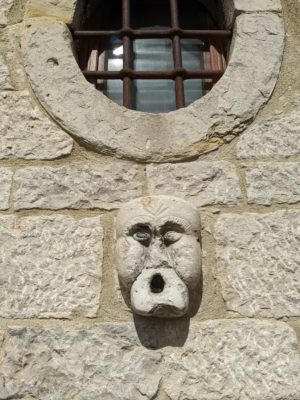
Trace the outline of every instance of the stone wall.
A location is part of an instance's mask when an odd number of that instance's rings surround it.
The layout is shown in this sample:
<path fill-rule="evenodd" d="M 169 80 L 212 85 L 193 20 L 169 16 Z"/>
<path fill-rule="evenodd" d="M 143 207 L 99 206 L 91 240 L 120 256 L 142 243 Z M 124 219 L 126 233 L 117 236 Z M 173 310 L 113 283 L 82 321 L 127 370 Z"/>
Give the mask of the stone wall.
<path fill-rule="evenodd" d="M 278 82 L 270 100 L 240 137 L 226 139 L 218 150 L 187 160 L 157 164 L 137 162 L 100 154 L 74 140 L 43 109 L 35 97 L 24 71 L 20 48 L 24 12 L 31 17 L 45 15 L 67 21 L 71 2 L 42 0 L 0 0 L 0 304 L 0 399 L 79 400 L 143 399 L 172 400 L 300 400 L 300 361 L 299 354 L 300 328 L 300 74 L 300 1 L 283 0 L 283 14 L 286 32 L 284 56 Z M 198 208 L 202 218 L 203 272 L 202 302 L 194 318 L 162 321 L 133 316 L 122 299 L 114 266 L 115 216 L 119 207 L 131 199 L 152 194 L 173 195 L 184 198 Z M 281 9 L 267 1 L 271 13 L 277 14 Z"/>

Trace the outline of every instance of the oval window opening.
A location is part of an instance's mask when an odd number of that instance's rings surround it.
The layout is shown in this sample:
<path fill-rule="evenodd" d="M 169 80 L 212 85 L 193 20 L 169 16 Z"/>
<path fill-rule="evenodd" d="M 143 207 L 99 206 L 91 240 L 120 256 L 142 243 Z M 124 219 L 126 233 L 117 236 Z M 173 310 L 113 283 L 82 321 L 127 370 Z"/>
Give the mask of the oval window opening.
<path fill-rule="evenodd" d="M 97 2 L 97 6 L 91 5 L 87 7 L 87 17 L 82 30 L 73 32 L 78 54 L 78 60 L 81 70 L 88 81 L 109 98 L 118 104 L 135 110 L 153 113 L 167 112 L 187 106 L 207 93 L 224 73 L 226 66 L 226 52 L 231 32 L 222 29 L 222 23 L 218 22 L 220 11 L 216 5 L 210 6 L 210 11 L 198 0 L 109 0 Z"/>

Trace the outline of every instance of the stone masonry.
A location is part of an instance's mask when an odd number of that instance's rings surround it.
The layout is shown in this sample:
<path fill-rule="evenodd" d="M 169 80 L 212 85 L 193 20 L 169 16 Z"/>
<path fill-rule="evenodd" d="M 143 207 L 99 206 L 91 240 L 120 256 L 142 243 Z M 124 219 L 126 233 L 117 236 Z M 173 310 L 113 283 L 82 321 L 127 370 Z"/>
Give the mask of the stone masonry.
<path fill-rule="evenodd" d="M 235 43 L 231 52 L 232 60 L 225 75 L 215 87 L 214 92 L 187 108 L 165 115 L 143 115 L 123 109 L 103 98 L 81 76 L 73 56 L 67 25 L 78 26 L 84 3 L 74 0 L 0 0 L 0 400 L 300 400 L 300 91 L 299 65 L 300 61 L 300 0 L 223 0 L 226 25 L 235 29 Z M 178 319 L 157 319 L 134 315 L 122 296 L 116 268 L 116 217 L 119 209 L 134 198 L 161 195 L 183 198 L 199 211 L 201 219 L 202 281 L 199 285 L 193 313 Z M 67 82 L 55 73 L 56 63 L 47 55 L 56 50 L 59 67 L 69 77 Z M 283 24 L 285 32 L 285 47 L 283 51 Z"/>

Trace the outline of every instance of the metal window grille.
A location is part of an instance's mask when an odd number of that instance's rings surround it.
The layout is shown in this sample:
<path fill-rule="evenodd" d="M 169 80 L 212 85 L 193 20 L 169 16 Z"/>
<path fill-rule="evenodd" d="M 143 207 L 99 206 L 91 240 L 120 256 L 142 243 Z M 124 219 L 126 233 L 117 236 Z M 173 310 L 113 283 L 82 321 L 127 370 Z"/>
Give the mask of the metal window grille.
<path fill-rule="evenodd" d="M 132 109 L 132 86 L 133 80 L 142 79 L 170 79 L 175 81 L 176 107 L 178 109 L 186 106 L 185 97 L 184 80 L 197 79 L 203 79 L 208 90 L 220 79 L 226 68 L 226 58 L 225 54 L 226 44 L 231 36 L 232 31 L 217 29 L 209 13 L 205 16 L 207 29 L 201 30 L 182 29 L 179 22 L 178 0 L 168 0 L 171 20 L 171 28 L 161 29 L 147 29 L 143 28 L 135 29 L 131 27 L 131 0 L 122 0 L 122 28 L 118 30 L 79 30 L 72 32 L 76 41 L 83 73 L 87 80 L 94 84 L 99 80 L 107 80 L 118 79 L 123 81 L 123 106 Z M 172 47 L 174 66 L 172 70 L 166 71 L 138 71 L 133 69 L 133 40 L 138 39 L 153 39 L 155 38 L 169 38 L 172 42 Z M 192 70 L 187 70 L 183 67 L 181 39 L 202 39 L 209 51 L 209 60 L 204 63 L 204 69 Z M 123 68 L 118 71 L 106 71 L 101 64 L 101 42 L 111 37 L 118 37 L 123 43 Z"/>

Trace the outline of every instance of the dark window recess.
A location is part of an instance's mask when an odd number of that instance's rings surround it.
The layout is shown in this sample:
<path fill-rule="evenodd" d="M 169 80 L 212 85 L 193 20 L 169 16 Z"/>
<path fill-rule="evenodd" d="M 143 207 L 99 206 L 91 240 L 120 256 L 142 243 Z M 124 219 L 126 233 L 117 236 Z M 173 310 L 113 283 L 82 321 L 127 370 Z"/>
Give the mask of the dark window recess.
<path fill-rule="evenodd" d="M 221 77 L 226 67 L 226 49 L 231 35 L 231 31 L 219 29 L 216 22 L 217 9 L 216 5 L 209 10 L 198 0 L 103 0 L 98 2 L 98 8 L 90 10 L 83 30 L 73 32 L 80 67 L 86 79 L 113 101 L 128 108 L 154 113 L 165 112 L 184 107 L 206 94 Z"/>

